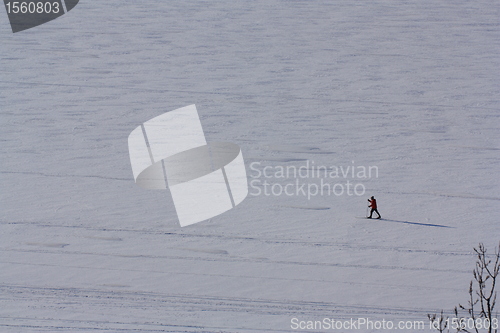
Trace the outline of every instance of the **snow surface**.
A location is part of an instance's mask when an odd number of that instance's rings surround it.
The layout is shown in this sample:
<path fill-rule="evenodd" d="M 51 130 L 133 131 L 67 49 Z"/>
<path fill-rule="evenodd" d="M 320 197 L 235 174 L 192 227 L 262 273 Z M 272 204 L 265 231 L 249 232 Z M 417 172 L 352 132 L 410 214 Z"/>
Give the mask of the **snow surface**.
<path fill-rule="evenodd" d="M 475 260 L 471 249 L 481 241 L 492 251 L 500 236 L 499 150 L 500 104 L 500 2 L 491 0 L 463 1 L 148 1 L 127 0 L 94 2 L 82 0 L 70 13 L 38 27 L 13 35 L 5 13 L 0 15 L 1 53 L 1 146 L 0 331 L 9 332 L 290 332 L 292 317 L 304 320 L 367 318 L 374 320 L 427 320 L 427 314 L 465 302 Z M 228 141 L 241 145 L 250 181 L 252 161 L 265 166 L 303 166 L 306 160 L 327 166 L 376 165 L 380 176 L 363 182 L 368 190 L 364 196 L 251 196 L 230 212 L 192 226 L 180 229 L 169 191 L 145 191 L 133 183 L 126 138 L 135 127 L 159 114 L 196 103 L 208 141 Z M 375 195 L 384 220 L 363 220 L 368 196 Z"/>

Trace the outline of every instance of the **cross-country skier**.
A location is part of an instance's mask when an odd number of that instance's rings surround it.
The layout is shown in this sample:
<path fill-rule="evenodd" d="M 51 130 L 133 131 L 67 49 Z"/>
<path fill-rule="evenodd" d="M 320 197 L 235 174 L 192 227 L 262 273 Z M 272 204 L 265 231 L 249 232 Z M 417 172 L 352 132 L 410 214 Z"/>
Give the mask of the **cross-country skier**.
<path fill-rule="evenodd" d="M 373 212 L 376 212 L 378 216 L 377 219 L 378 219 L 382 218 L 377 209 L 377 203 L 375 198 L 373 197 L 375 196 L 371 196 L 371 199 L 368 199 L 369 204 L 370 203 L 369 207 L 371 207 L 370 215 L 371 216 L 367 217 L 371 219 L 372 217 Z"/>

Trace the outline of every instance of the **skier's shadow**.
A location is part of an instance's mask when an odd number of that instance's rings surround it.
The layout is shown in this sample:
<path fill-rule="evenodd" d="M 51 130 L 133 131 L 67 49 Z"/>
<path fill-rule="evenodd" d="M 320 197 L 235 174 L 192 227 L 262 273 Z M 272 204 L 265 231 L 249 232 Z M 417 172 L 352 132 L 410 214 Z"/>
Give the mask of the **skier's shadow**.
<path fill-rule="evenodd" d="M 400 220 L 384 219 L 380 219 L 383 221 L 387 221 L 392 222 L 409 224 L 416 225 L 432 227 L 449 228 L 455 228 L 455 227 L 437 224 L 430 224 L 417 222 L 405 221 Z"/>

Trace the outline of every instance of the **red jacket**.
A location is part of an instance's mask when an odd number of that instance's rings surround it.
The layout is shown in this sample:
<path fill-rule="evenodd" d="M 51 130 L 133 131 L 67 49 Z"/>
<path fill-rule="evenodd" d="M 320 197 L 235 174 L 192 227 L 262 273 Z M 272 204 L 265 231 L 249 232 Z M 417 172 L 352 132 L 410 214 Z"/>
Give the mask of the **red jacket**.
<path fill-rule="evenodd" d="M 374 200 L 368 200 L 370 203 L 370 207 L 373 209 L 377 209 L 377 206 L 376 199 L 372 199 Z"/>

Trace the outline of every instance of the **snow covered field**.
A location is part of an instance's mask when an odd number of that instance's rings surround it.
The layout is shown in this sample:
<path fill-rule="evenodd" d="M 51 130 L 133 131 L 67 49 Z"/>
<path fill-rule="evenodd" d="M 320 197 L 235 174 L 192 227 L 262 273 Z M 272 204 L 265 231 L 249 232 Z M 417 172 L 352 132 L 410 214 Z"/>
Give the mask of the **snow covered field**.
<path fill-rule="evenodd" d="M 463 1 L 135 1 L 81 1 L 70 13 L 39 27 L 13 34 L 5 14 L 0 15 L 1 202 L 0 230 L 0 332 L 291 332 L 291 319 L 308 320 L 366 318 L 373 320 L 419 320 L 427 322 L 427 313 L 451 309 L 460 302 L 465 302 L 475 260 L 471 250 L 481 241 L 492 251 L 499 241 L 500 186 L 498 176 L 500 161 L 500 2 L 491 0 Z M 146 191 L 134 184 L 128 153 L 127 137 L 136 126 L 162 113 L 196 103 L 208 141 L 230 141 L 241 146 L 250 182 L 257 174 L 251 167 L 303 166 L 308 162 L 328 166 L 377 166 L 379 175 L 370 179 L 346 179 L 366 187 L 365 195 L 268 196 L 251 194 L 238 207 L 208 221 L 180 229 L 169 191 Z M 384 220 L 363 220 L 369 196 L 376 196 Z M 295 179 L 273 178 L 268 182 L 285 185 Z"/>

